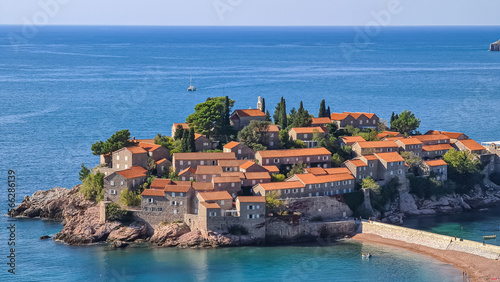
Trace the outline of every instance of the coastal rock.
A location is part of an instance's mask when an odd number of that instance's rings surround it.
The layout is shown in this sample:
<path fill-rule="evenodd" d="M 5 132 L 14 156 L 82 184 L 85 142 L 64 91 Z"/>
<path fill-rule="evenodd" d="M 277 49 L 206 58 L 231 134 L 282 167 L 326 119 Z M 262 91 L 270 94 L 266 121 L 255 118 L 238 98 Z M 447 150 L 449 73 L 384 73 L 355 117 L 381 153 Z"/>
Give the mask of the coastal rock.
<path fill-rule="evenodd" d="M 51 237 L 47 235 L 44 235 L 40 237 L 40 240 L 48 239 L 51 238 Z"/>
<path fill-rule="evenodd" d="M 128 226 L 121 227 L 110 232 L 108 236 L 107 241 L 117 241 L 128 242 L 137 240 L 145 237 L 147 229 L 146 225 L 142 224 L 135 223 Z"/>
<path fill-rule="evenodd" d="M 115 241 L 109 246 L 114 249 L 117 248 L 123 248 L 129 245 L 129 243 L 121 241 Z"/>
<path fill-rule="evenodd" d="M 500 40 L 496 42 L 490 44 L 490 48 L 489 51 L 500 51 Z"/>
<path fill-rule="evenodd" d="M 167 246 L 172 244 L 177 245 L 177 242 L 173 243 L 173 239 L 176 239 L 190 231 L 189 227 L 183 223 L 173 223 L 169 224 L 160 224 L 155 227 L 153 236 L 148 240 L 152 243 L 160 245 L 165 245 L 169 241 L 171 242 Z"/>
<path fill-rule="evenodd" d="M 407 192 L 404 192 L 400 194 L 399 210 L 403 213 L 407 213 L 411 211 L 414 211 L 418 209 L 414 196 Z"/>

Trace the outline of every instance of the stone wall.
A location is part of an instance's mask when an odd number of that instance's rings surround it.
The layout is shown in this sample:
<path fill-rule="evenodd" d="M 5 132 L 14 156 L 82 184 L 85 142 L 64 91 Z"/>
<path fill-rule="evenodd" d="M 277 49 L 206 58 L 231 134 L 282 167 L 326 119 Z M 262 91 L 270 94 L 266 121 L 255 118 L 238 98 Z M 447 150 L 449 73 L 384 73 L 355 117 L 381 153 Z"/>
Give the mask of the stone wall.
<path fill-rule="evenodd" d="M 301 213 L 303 217 L 307 217 L 311 218 L 313 217 L 320 216 L 325 219 L 339 219 L 352 216 L 352 212 L 353 213 L 345 203 L 341 202 L 334 197 L 324 196 L 318 196 L 320 197 L 303 198 L 299 198 L 295 199 L 291 198 L 286 200 L 287 203 L 291 210 L 296 211 Z"/>
<path fill-rule="evenodd" d="M 362 221 L 362 233 L 374 234 L 384 238 L 398 240 L 414 244 L 430 247 L 435 249 L 448 250 L 453 250 L 476 255 L 492 259 L 500 259 L 500 246 L 496 246 L 467 240 L 459 241 L 461 239 L 452 237 L 414 229 L 376 222 Z"/>

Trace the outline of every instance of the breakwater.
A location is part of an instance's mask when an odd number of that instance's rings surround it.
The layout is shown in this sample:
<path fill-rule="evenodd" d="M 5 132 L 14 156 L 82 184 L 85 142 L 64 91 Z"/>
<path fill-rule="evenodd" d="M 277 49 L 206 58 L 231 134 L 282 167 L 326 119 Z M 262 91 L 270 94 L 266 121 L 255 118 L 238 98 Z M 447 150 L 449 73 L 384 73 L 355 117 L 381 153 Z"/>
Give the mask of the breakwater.
<path fill-rule="evenodd" d="M 450 250 L 462 252 L 496 260 L 500 260 L 500 246 L 491 245 L 482 243 L 453 237 L 404 227 L 377 222 L 362 220 L 359 233 L 365 233 L 377 235 L 384 238 L 402 241 L 408 243 L 419 245 L 441 250 Z"/>

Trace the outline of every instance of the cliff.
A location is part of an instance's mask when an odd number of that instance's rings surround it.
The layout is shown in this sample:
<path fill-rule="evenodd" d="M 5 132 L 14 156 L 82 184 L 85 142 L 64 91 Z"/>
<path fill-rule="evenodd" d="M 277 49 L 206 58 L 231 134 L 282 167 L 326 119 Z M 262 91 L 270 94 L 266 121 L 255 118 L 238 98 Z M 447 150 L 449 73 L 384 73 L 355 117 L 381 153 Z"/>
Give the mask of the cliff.
<path fill-rule="evenodd" d="M 489 51 L 500 51 L 500 40 L 496 42 L 490 44 L 490 48 Z"/>

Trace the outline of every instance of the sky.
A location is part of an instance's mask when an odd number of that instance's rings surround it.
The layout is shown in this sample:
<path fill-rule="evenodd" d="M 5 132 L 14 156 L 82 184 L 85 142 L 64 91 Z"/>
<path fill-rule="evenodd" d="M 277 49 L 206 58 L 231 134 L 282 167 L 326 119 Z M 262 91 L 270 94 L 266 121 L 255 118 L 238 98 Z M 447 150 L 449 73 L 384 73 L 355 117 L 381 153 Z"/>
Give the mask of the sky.
<path fill-rule="evenodd" d="M 494 0 L 174 0 L 9 0 L 0 0 L 0 24 L 71 25 L 177 25 L 216 26 L 220 25 L 233 26 L 247 25 L 252 26 L 260 25 L 267 26 L 358 25 L 375 24 L 396 26 L 407 25 L 500 25 L 500 0 Z"/>

